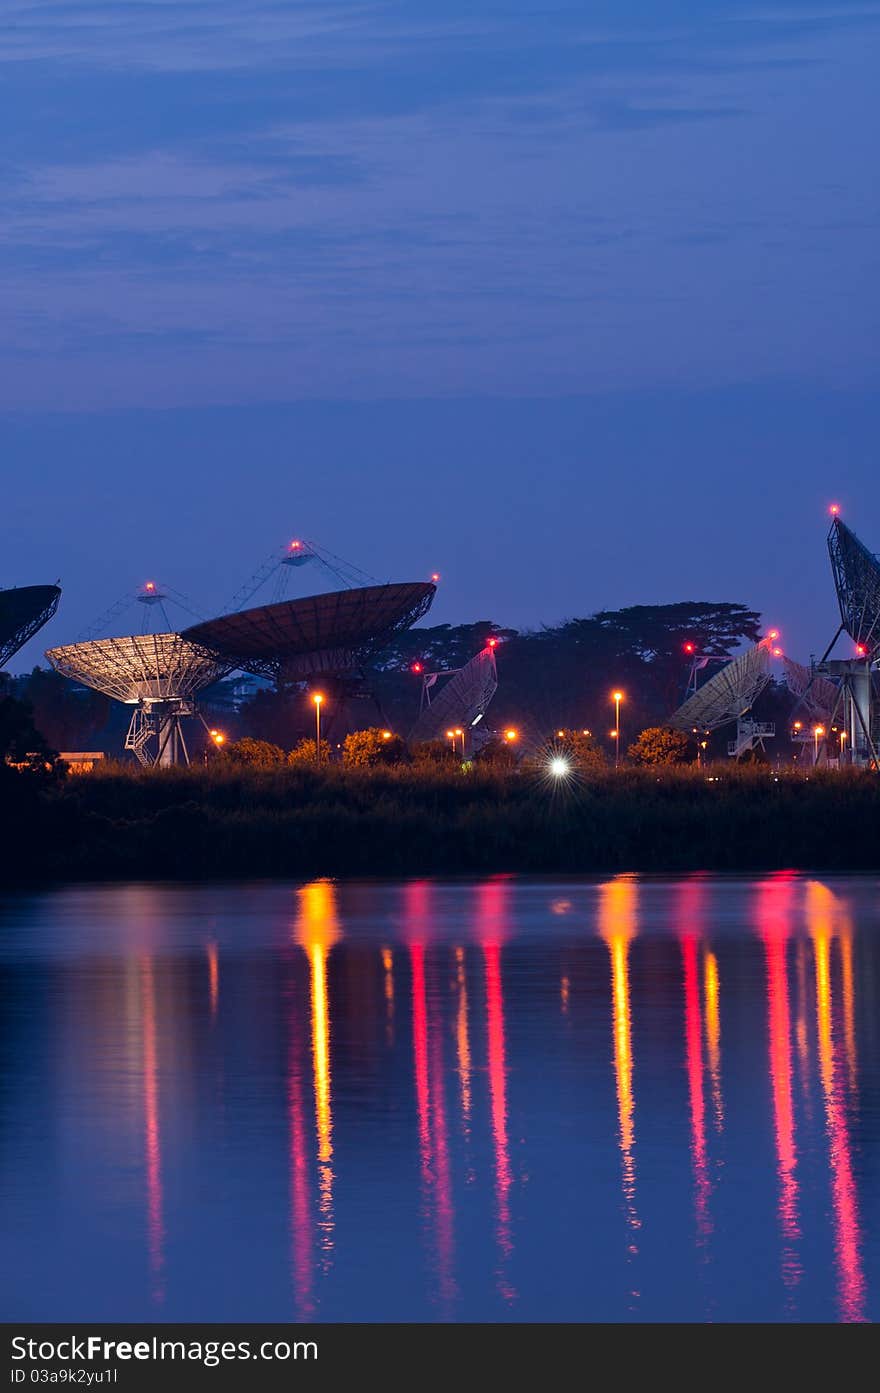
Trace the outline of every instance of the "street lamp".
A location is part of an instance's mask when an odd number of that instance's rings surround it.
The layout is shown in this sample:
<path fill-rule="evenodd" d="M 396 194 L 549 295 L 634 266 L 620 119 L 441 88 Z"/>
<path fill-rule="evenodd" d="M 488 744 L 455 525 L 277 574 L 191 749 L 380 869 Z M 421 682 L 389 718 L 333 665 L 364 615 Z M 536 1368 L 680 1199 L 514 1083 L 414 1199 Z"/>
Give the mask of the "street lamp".
<path fill-rule="evenodd" d="M 514 743 L 518 738 L 518 732 L 515 728 L 506 729 L 503 737 L 506 743 Z"/>
<path fill-rule="evenodd" d="M 825 730 L 824 726 L 818 724 L 813 728 L 814 742 L 814 764 L 818 764 L 819 752 L 819 742 L 821 738 L 825 736 Z"/>
<path fill-rule="evenodd" d="M 612 698 L 615 704 L 615 730 L 614 734 L 615 742 L 615 769 L 619 764 L 620 740 L 620 706 L 624 694 L 620 691 L 613 691 Z"/>
<path fill-rule="evenodd" d="M 460 728 L 455 728 L 454 734 L 460 738 L 461 742 L 461 756 L 463 761 L 465 757 L 465 734 L 463 729 L 459 727 Z"/>
<path fill-rule="evenodd" d="M 315 692 L 312 696 L 312 702 L 314 703 L 316 715 L 316 763 L 320 764 L 321 760 L 321 707 L 324 700 L 323 694 Z"/>
<path fill-rule="evenodd" d="M 557 779 L 561 779 L 567 777 L 570 772 L 570 765 L 567 759 L 558 756 L 551 759 L 549 763 L 549 771 L 552 776 Z"/>

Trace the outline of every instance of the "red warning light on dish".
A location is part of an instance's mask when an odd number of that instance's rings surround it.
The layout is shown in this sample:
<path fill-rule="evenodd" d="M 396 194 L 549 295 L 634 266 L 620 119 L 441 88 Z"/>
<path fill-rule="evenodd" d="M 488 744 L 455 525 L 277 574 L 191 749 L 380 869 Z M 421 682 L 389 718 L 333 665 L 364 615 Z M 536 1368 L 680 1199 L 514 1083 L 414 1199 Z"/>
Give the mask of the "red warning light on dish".
<path fill-rule="evenodd" d="M 863 644 L 857 644 L 855 650 L 857 656 L 862 657 L 866 656 L 866 646 Z"/>
<path fill-rule="evenodd" d="M 778 629 L 772 629 L 768 632 L 768 636 L 771 640 L 775 640 L 779 638 L 779 633 Z"/>
<path fill-rule="evenodd" d="M 440 573 L 436 572 L 432 573 L 430 578 L 432 582 L 436 584 L 440 581 L 441 577 L 440 578 Z"/>
<path fill-rule="evenodd" d="M 290 550 L 299 550 L 302 546 L 302 542 L 299 540 L 292 540 L 290 543 Z"/>
<path fill-rule="evenodd" d="M 683 651 L 687 654 L 692 655 L 695 651 L 695 645 L 692 641 L 684 642 Z"/>
<path fill-rule="evenodd" d="M 155 583 L 151 581 L 145 582 L 145 589 L 148 591 L 153 591 L 155 588 Z"/>
<path fill-rule="evenodd" d="M 493 637 L 488 639 L 487 646 L 491 649 L 497 648 L 498 643 L 498 639 Z"/>
<path fill-rule="evenodd" d="M 417 674 L 423 672 L 423 666 L 419 661 L 412 663 L 411 670 L 412 672 Z"/>
<path fill-rule="evenodd" d="M 836 503 L 832 503 L 829 507 L 829 512 L 831 516 L 835 517 L 839 516 L 841 510 L 840 505 Z"/>

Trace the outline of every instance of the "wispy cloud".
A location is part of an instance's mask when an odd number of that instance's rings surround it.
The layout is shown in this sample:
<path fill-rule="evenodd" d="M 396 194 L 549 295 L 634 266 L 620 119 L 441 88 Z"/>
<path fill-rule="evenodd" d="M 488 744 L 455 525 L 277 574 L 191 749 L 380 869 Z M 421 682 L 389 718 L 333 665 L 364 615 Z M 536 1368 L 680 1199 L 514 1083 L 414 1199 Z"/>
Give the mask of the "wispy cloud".
<path fill-rule="evenodd" d="M 794 2 L 766 12 L 731 0 L 597 2 L 585 26 L 583 4 L 564 3 L 539 11 L 526 0 L 442 4 L 270 3 L 266 0 L 121 0 L 113 5 L 9 1 L 0 68 L 19 119 L 0 139 L 3 399 L 54 401 L 62 376 L 84 402 L 103 401 L 109 384 L 141 400 L 285 394 L 460 391 L 478 384 L 511 392 L 588 389 L 599 382 L 667 380 L 671 372 L 728 378 L 763 370 L 838 372 L 847 343 L 868 343 L 869 304 L 853 310 L 845 336 L 830 306 L 853 305 L 873 254 L 877 208 L 869 183 L 854 177 L 870 143 L 864 103 L 876 105 L 870 47 L 880 6 L 825 10 Z"/>

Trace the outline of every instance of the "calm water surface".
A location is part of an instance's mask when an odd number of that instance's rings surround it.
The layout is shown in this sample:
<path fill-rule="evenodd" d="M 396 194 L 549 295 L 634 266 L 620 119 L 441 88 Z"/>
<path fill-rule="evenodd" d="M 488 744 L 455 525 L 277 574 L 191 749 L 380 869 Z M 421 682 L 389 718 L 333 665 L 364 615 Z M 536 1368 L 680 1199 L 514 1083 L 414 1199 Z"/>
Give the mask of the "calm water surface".
<path fill-rule="evenodd" d="M 662 1320 L 864 1320 L 878 1315 L 880 904 L 877 881 L 778 876 L 753 879 L 442 882 L 171 887 L 90 887 L 0 898 L 3 1069 L 0 1081 L 0 1189 L 6 1252 L 1 1279 L 5 1319 Z"/>

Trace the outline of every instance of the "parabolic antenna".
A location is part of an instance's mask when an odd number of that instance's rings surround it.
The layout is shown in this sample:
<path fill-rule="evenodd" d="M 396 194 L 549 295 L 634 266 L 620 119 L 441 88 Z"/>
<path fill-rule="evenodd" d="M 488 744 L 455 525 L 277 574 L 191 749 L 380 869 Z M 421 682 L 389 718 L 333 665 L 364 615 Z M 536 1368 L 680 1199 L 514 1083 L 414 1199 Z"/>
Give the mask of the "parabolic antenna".
<path fill-rule="evenodd" d="M 442 737 L 449 726 L 473 727 L 482 718 L 498 686 L 497 669 L 494 647 L 488 646 L 470 660 L 463 668 L 452 671 L 436 694 L 432 696 L 433 687 L 446 677 L 446 673 L 426 673 L 422 710 L 409 738 L 411 742 L 425 742 Z"/>
<path fill-rule="evenodd" d="M 303 681 L 313 676 L 355 673 L 398 632 L 408 629 L 429 610 L 437 587 L 432 582 L 416 582 L 357 587 L 243 610 L 191 626 L 183 631 L 183 638 L 226 666 L 285 681 Z"/>
<path fill-rule="evenodd" d="M 0 590 L 0 670 L 11 658 L 56 612 L 61 594 L 60 586 L 55 585 L 41 585 Z"/>
<path fill-rule="evenodd" d="M 203 652 L 175 633 L 157 633 L 85 641 L 48 650 L 46 655 L 55 670 L 118 701 L 135 706 L 126 741 L 126 749 L 131 750 L 142 764 L 189 762 L 180 718 L 197 714 L 193 699 L 197 693 L 230 671 L 230 665 Z"/>
<path fill-rule="evenodd" d="M 162 702 L 190 698 L 229 671 L 228 665 L 210 657 L 175 633 L 158 633 L 87 641 L 49 649 L 46 654 L 55 669 L 64 675 L 126 704 Z"/>
<path fill-rule="evenodd" d="M 834 516 L 828 536 L 828 547 L 843 626 L 857 645 L 865 649 L 864 656 L 873 662 L 880 659 L 880 561 L 841 520 L 839 516 Z"/>
<path fill-rule="evenodd" d="M 839 690 L 838 686 L 827 678 L 817 675 L 809 668 L 786 656 L 783 660 L 786 684 L 797 700 L 797 704 L 812 720 L 829 723 L 837 702 Z"/>
<path fill-rule="evenodd" d="M 685 731 L 711 731 L 740 718 L 750 709 L 757 697 L 770 680 L 770 660 L 774 639 L 766 637 L 724 666 L 678 708 L 668 720 L 669 726 Z"/>

